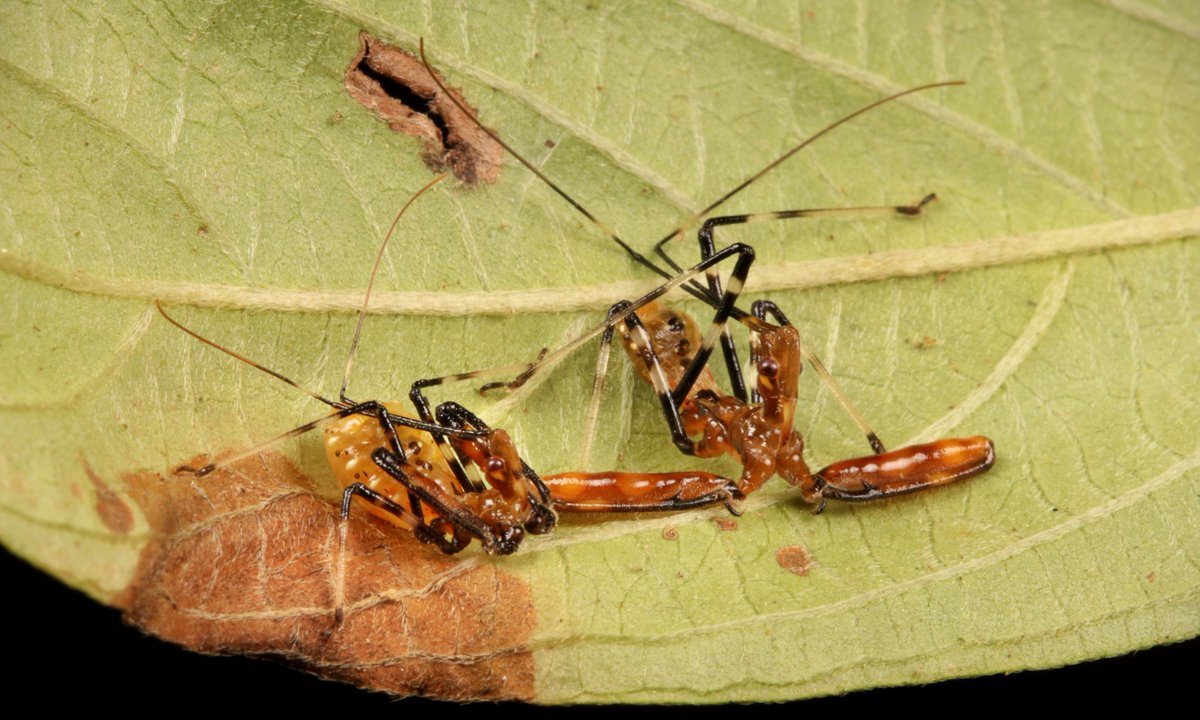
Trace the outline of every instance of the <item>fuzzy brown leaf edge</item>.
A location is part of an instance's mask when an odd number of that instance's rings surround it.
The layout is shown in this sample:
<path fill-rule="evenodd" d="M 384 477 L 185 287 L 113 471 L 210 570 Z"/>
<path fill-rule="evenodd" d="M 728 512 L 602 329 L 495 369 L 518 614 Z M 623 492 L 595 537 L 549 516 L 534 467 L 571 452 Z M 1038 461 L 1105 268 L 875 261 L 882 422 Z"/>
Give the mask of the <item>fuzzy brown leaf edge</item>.
<path fill-rule="evenodd" d="M 328 678 L 398 695 L 418 695 L 457 700 L 530 700 L 534 691 L 533 658 L 526 645 L 537 618 L 528 586 L 521 580 L 487 563 L 443 556 L 396 529 L 353 513 L 347 531 L 345 617 L 340 625 L 335 618 L 334 583 L 340 516 L 337 507 L 314 494 L 314 483 L 281 454 L 270 452 L 224 467 L 201 479 L 185 475 L 166 476 L 143 472 L 125 476 L 125 486 L 152 529 L 153 539 L 144 547 L 134 579 L 114 603 L 123 609 L 127 620 L 147 632 L 199 652 L 270 657 Z"/>

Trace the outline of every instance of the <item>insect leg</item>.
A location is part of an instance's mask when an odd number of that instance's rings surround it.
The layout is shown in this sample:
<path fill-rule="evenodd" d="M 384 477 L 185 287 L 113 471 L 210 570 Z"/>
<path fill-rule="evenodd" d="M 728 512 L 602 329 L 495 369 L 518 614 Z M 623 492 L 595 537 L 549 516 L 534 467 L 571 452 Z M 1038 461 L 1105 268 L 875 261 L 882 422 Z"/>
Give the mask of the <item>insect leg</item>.
<path fill-rule="evenodd" d="M 499 533 L 486 523 L 474 510 L 443 490 L 434 482 L 418 474 L 408 474 L 405 467 L 391 451 L 385 448 L 377 448 L 370 456 L 381 469 L 416 495 L 420 500 L 436 510 L 443 519 L 479 540 L 488 554 L 499 555 L 510 554 L 516 550 L 523 536 L 523 530 L 519 527 L 500 528 Z"/>
<path fill-rule="evenodd" d="M 715 228 L 730 225 L 797 218 L 891 214 L 910 216 L 921 214 L 923 207 L 937 198 L 935 194 L 930 194 L 914 205 L 868 207 L 805 209 L 756 214 L 745 214 L 714 217 L 705 221 L 697 234 L 702 258 L 707 258 L 716 252 L 714 237 Z M 741 371 L 740 363 L 732 337 L 727 331 L 721 338 L 723 353 L 733 393 L 740 400 L 747 401 L 747 387 Z M 722 295 L 720 279 L 715 272 L 709 271 L 706 276 L 708 286 L 707 293 L 714 301 Z M 655 252 L 674 268 L 678 265 L 665 253 L 665 244 L 677 236 L 669 235 L 656 243 Z M 752 391 L 750 401 L 756 402 Z"/>
<path fill-rule="evenodd" d="M 936 199 L 936 195 L 929 194 L 916 204 L 903 206 L 793 210 L 751 215 L 722 216 L 708 219 L 697 234 L 702 256 L 708 256 L 716 252 L 714 233 L 715 227 L 771 220 L 853 214 L 898 214 L 910 216 L 919 215 L 925 206 Z M 802 344 L 801 349 L 804 356 L 866 438 L 873 451 L 878 454 L 884 452 L 885 448 L 878 435 L 818 357 Z M 744 384 L 732 342 L 722 338 L 728 370 L 735 390 Z M 768 312 L 782 325 L 791 324 L 777 305 L 769 302 L 761 305 L 756 303 L 751 312 L 759 319 L 764 321 Z M 720 292 L 720 282 L 715 273 L 707 273 L 709 292 Z M 754 403 L 759 400 L 756 391 L 750 398 Z M 669 237 L 659 243 L 660 250 Z"/>
<path fill-rule="evenodd" d="M 891 216 L 891 215 L 914 216 L 921 215 L 925 206 L 937 199 L 936 193 L 929 193 L 916 203 L 904 205 L 796 209 L 763 213 L 741 214 L 713 217 L 705 220 L 699 232 L 702 253 L 707 238 L 710 246 L 714 228 L 725 225 L 746 224 L 779 220 L 803 218 Z M 659 240 L 655 246 L 655 253 L 673 268 L 678 269 L 678 264 L 666 253 L 665 246 L 681 235 L 678 231 Z"/>
<path fill-rule="evenodd" d="M 529 520 L 525 522 L 526 529 L 535 534 L 544 534 L 553 530 L 557 520 L 551 507 L 551 494 L 545 483 L 529 465 L 514 452 L 512 458 L 519 462 L 520 469 L 508 468 L 508 472 L 515 474 L 510 478 L 514 485 L 519 484 L 532 508 L 532 513 Z M 490 427 L 480 418 L 463 406 L 454 402 L 445 402 L 438 406 L 436 413 L 439 422 L 450 428 L 491 431 Z M 462 455 L 469 455 L 467 443 L 460 443 L 463 447 Z M 504 452 L 504 448 L 497 448 L 499 452 Z M 486 452 L 491 453 L 491 447 Z M 472 459 L 473 464 L 479 464 Z"/>
<path fill-rule="evenodd" d="M 602 334 L 595 368 L 592 391 L 585 419 L 583 435 L 580 449 L 578 467 L 586 471 L 590 465 L 591 450 L 595 435 L 603 396 L 615 325 L 610 324 Z M 612 308 L 608 316 L 612 317 Z"/>
<path fill-rule="evenodd" d="M 802 351 L 805 358 L 818 374 L 859 428 L 863 433 L 874 453 L 879 454 L 885 452 L 885 447 L 875 431 L 848 397 L 837 381 L 816 356 L 811 353 L 802 344 Z M 755 302 L 752 307 L 752 314 L 763 320 L 769 315 L 781 325 L 792 325 L 780 308 L 773 301 L 761 300 Z"/>
<path fill-rule="evenodd" d="M 473 467 L 463 456 L 461 452 L 449 442 L 443 427 L 439 425 L 439 431 L 430 432 L 443 457 L 451 469 L 458 482 L 463 488 L 472 492 L 482 492 L 485 488 L 481 479 L 473 473 L 469 475 L 465 467 Z M 423 386 L 419 380 L 412 385 L 409 396 L 419 416 L 425 421 L 431 423 L 437 422 L 428 400 L 422 392 Z"/>
<path fill-rule="evenodd" d="M 735 290 L 723 297 L 714 320 L 714 327 L 722 324 L 735 311 L 734 303 L 754 260 L 754 249 L 745 244 L 737 243 L 721 249 L 713 255 L 628 304 L 623 310 L 562 346 L 552 351 L 543 350 L 534 362 L 519 363 L 439 377 L 418 380 L 413 384 L 410 397 L 417 406 L 423 404 L 427 412 L 429 405 L 420 392 L 426 388 L 487 376 L 513 372 L 519 373 L 515 379 L 502 383 L 490 383 L 480 390 L 515 389 L 522 385 L 537 372 L 558 362 L 593 339 L 605 333 L 609 327 L 621 322 L 630 315 L 701 274 L 710 267 L 733 257 L 737 258 L 732 279 L 737 281 Z M 706 342 L 707 350 L 696 356 L 704 361 L 697 364 L 695 375 L 699 375 L 716 341 L 715 334 L 711 340 Z"/>

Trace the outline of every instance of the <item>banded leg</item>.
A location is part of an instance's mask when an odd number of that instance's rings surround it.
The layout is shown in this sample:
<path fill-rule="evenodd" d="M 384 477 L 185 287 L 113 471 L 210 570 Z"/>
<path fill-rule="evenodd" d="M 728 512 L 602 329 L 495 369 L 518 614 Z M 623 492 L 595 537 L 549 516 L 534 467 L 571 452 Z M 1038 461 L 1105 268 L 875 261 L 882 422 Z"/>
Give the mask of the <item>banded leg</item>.
<path fill-rule="evenodd" d="M 920 215 L 923 211 L 924 207 L 937 199 L 936 193 L 929 193 L 916 203 L 905 205 L 845 207 L 841 208 L 815 208 L 720 216 L 709 218 L 704 222 L 699 233 L 702 249 L 706 238 L 711 242 L 714 228 L 720 226 L 802 218 L 835 217 L 864 217 L 897 215 L 910 217 Z M 660 240 L 655 246 L 655 254 L 676 271 L 680 271 L 680 267 L 665 251 L 666 244 L 679 237 L 679 233 L 673 233 Z M 719 290 L 710 289 L 719 296 Z"/>
<path fill-rule="evenodd" d="M 551 507 L 551 493 L 547 486 L 535 471 L 512 448 L 512 457 L 520 462 L 520 469 L 509 468 L 509 472 L 514 471 L 521 480 L 527 501 L 533 510 L 531 518 L 524 523 L 525 529 L 534 534 L 545 534 L 551 532 L 556 525 L 557 519 Z M 462 405 L 452 402 L 445 402 L 438 406 L 436 413 L 438 422 L 446 427 L 462 430 L 492 432 L 490 427 L 480 418 Z M 469 457 L 466 446 L 461 449 L 456 444 L 455 451 L 475 465 L 480 464 Z"/>
<path fill-rule="evenodd" d="M 452 533 L 448 539 L 446 534 L 435 532 L 420 518 L 389 498 L 360 483 L 354 483 L 344 489 L 340 510 L 340 519 L 338 533 L 338 545 L 333 582 L 334 607 L 336 624 L 340 626 L 344 619 L 346 554 L 348 550 L 348 531 L 352 500 L 356 496 L 384 511 L 397 520 L 399 524 L 412 531 L 417 538 L 423 542 L 434 544 L 445 554 L 456 554 L 470 542 L 470 537 Z"/>
<path fill-rule="evenodd" d="M 362 483 L 354 483 L 344 489 L 341 505 L 341 516 L 343 523 L 349 519 L 352 500 L 356 496 L 383 510 L 398 520 L 398 524 L 413 532 L 416 537 L 423 542 L 437 545 L 444 554 L 453 554 L 459 552 L 469 544 L 470 536 L 456 534 L 449 538 L 434 531 L 425 520 L 384 495 L 373 490 Z"/>
<path fill-rule="evenodd" d="M 384 403 L 372 400 L 354 404 L 338 413 L 343 417 L 351 415 L 363 415 L 372 418 L 379 423 L 388 447 L 399 463 L 404 466 L 408 466 L 408 458 L 397 431 L 400 426 L 423 431 L 432 435 L 451 435 L 461 442 L 481 441 L 487 437 L 487 433 L 476 429 L 452 427 L 391 413 Z M 408 493 L 412 511 L 419 521 L 424 521 L 422 505 L 419 501 L 419 496 L 410 489 Z M 455 455 L 446 448 L 439 445 L 439 450 L 447 464 L 452 467 L 456 459 Z M 469 491 L 460 483 L 455 489 L 459 494 Z"/>
<path fill-rule="evenodd" d="M 669 384 L 660 359 L 640 318 L 634 313 L 626 313 L 624 308 L 618 312 L 615 306 L 609 317 L 623 314 L 628 338 L 635 352 L 642 361 L 658 396 L 663 413 L 672 434 L 673 441 L 680 451 L 688 455 L 695 454 L 696 446 L 685 430 L 679 414 L 681 406 L 688 397 L 700 376 L 706 368 L 717 340 L 725 334 L 726 327 L 747 278 L 755 255 L 751 252 L 741 256 L 731 274 L 728 285 L 722 295 L 721 301 L 699 348 L 673 387 Z M 723 250 L 703 260 L 696 268 L 710 269 Z"/>
<path fill-rule="evenodd" d="M 876 215 L 916 216 L 921 214 L 925 206 L 937 199 L 936 194 L 930 193 L 915 204 L 890 206 L 804 209 L 755 214 L 744 214 L 714 217 L 705 221 L 697 235 L 702 259 L 711 256 L 717 251 L 714 236 L 715 228 L 730 225 L 800 218 Z M 838 400 L 867 436 L 875 452 L 882 452 L 882 445 L 861 414 L 825 369 L 816 356 L 806 350 L 806 355 L 812 364 L 819 366 L 818 373 L 831 388 Z M 744 402 L 747 398 L 746 385 L 732 337 L 727 333 L 722 338 L 722 348 L 733 394 Z M 714 300 L 722 295 L 719 277 L 711 272 L 706 274 L 709 296 Z M 678 267 L 665 251 L 665 244 L 676 236 L 666 236 L 655 245 L 655 252 L 672 267 Z M 781 313 L 777 313 L 783 324 L 789 324 Z M 752 389 L 750 402 L 758 402 Z M 754 313 L 760 320 L 766 316 Z M 771 303 L 773 309 L 778 312 L 778 307 Z"/>
<path fill-rule="evenodd" d="M 706 220 L 698 233 L 698 242 L 702 258 L 716 253 L 715 228 L 730 225 L 785 219 L 872 214 L 914 216 L 921 214 L 925 206 L 937 199 L 936 194 L 930 193 L 915 204 L 909 205 L 845 208 L 808 209 L 715 217 Z M 863 434 L 876 454 L 884 452 L 885 448 L 877 433 L 850 399 L 841 386 L 815 354 L 802 346 L 804 356 Z M 727 368 L 736 396 L 745 399 L 744 388 L 739 395 L 736 390 L 746 387 L 731 338 L 726 335 L 722 340 Z M 769 313 L 780 325 L 791 325 L 780 308 L 773 302 L 761 301 L 752 306 L 752 316 L 765 321 Z M 709 287 L 708 292 L 720 295 L 720 280 L 713 272 L 706 275 Z M 658 242 L 656 252 L 666 258 L 663 247 L 670 237 Z M 759 402 L 757 392 L 751 391 L 751 402 Z"/>
<path fill-rule="evenodd" d="M 425 503 L 439 512 L 442 519 L 452 524 L 457 530 L 461 530 L 478 539 L 489 554 L 498 555 L 510 554 L 516 550 L 523 535 L 523 530 L 519 527 L 500 528 L 498 532 L 484 521 L 475 510 L 441 489 L 435 482 L 416 474 L 410 476 L 394 454 L 386 448 L 377 448 L 372 454 L 372 460 L 385 472 Z"/>
<path fill-rule="evenodd" d="M 543 350 L 533 363 L 521 363 L 420 380 L 413 384 L 410 397 L 415 404 L 424 406 L 428 410 L 429 404 L 421 392 L 427 388 L 487 376 L 511 372 L 519 373 L 514 379 L 506 382 L 486 384 L 481 390 L 514 389 L 521 386 L 540 370 L 555 363 L 602 334 L 610 327 L 703 273 L 709 268 L 731 258 L 737 258 L 731 277 L 731 292 L 724 293 L 714 319 L 714 327 L 722 325 L 737 311 L 734 304 L 754 260 L 754 250 L 748 245 L 737 243 L 721 249 L 713 255 L 628 304 L 619 312 L 568 343 L 552 351 Z M 694 375 L 698 376 L 706 363 L 716 336 L 710 341 L 706 340 L 703 361 L 696 363 Z M 688 384 L 696 382 L 694 376 Z"/>

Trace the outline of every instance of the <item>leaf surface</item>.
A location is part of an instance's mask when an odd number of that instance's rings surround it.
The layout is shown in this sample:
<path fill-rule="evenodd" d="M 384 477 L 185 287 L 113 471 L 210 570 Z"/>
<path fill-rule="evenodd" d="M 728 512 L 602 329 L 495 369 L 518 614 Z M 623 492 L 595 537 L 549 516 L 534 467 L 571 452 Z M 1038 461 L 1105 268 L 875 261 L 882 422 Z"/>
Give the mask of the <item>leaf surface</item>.
<path fill-rule="evenodd" d="M 671 6 L 555 4 L 395 9 L 385 4 L 3 6 L 0 220 L 0 331 L 0 534 L 12 550 L 160 633 L 200 649 L 274 654 L 365 685 L 454 697 L 520 697 L 543 702 L 703 702 L 773 700 L 1069 663 L 1197 635 L 1200 319 L 1193 296 L 1199 229 L 1200 21 L 1186 5 L 878 5 L 848 13 L 686 2 Z M 336 393 L 367 272 L 395 210 L 429 178 L 416 140 L 394 134 L 347 96 L 341 81 L 362 29 L 410 49 L 424 35 L 434 63 L 516 148 L 640 249 L 808 134 L 881 95 L 935 79 L 964 78 L 969 84 L 890 105 L 840 129 L 731 201 L 728 212 L 904 203 L 935 190 L 942 199 L 924 218 L 792 221 L 729 229 L 721 238 L 753 243 L 759 256 L 749 291 L 780 303 L 890 444 L 981 432 L 995 439 L 999 460 L 991 473 L 942 491 L 814 516 L 777 480 L 752 499 L 732 530 L 719 511 L 564 526 L 510 558 L 442 557 L 389 529 L 356 519 L 354 611 L 343 635 L 331 630 L 328 572 L 334 513 L 335 486 L 314 433 L 220 478 L 182 480 L 168 470 L 199 455 L 244 449 L 322 413 L 315 401 L 194 341 L 158 319 L 151 300 L 162 297 L 187 324 L 315 390 Z M 655 282 L 534 178 L 509 160 L 496 184 L 469 189 L 443 183 L 412 207 L 386 260 L 350 388 L 355 397 L 401 397 L 413 379 L 528 360 L 600 320 L 607 304 Z M 510 430 L 542 473 L 576 469 L 595 355 L 579 351 L 540 382 L 495 405 L 460 387 L 448 392 Z M 701 466 L 673 452 L 651 392 L 615 357 L 591 467 L 651 470 Z M 866 449 L 828 392 L 806 373 L 799 424 L 815 467 Z M 806 557 L 806 574 L 790 571 L 779 557 Z M 691 241 L 671 250 L 691 259 Z"/>

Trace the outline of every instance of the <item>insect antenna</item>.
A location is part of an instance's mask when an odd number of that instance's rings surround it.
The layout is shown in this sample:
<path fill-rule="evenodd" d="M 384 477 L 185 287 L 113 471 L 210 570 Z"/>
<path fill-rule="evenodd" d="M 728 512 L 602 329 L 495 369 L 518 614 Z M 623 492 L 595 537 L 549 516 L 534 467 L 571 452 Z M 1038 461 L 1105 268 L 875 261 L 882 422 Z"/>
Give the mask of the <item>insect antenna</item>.
<path fill-rule="evenodd" d="M 167 313 L 159 300 L 155 299 L 154 304 L 159 313 L 170 323 L 180 330 L 199 341 L 224 353 L 256 369 L 272 376 L 279 380 L 325 404 L 339 409 L 343 405 L 301 385 L 290 378 L 204 336 L 184 325 Z"/>
<path fill-rule="evenodd" d="M 199 476 L 204 476 L 221 467 L 234 464 L 246 458 L 259 454 L 265 449 L 292 437 L 300 435 L 345 415 L 343 403 L 328 398 L 299 384 L 290 378 L 204 336 L 184 325 L 167 313 L 160 301 L 155 299 L 155 306 L 159 313 L 171 324 L 199 341 L 282 381 L 292 387 L 336 409 L 334 412 L 280 434 L 251 448 L 200 467 L 185 465 L 175 468 L 176 472 L 190 473 Z"/>
<path fill-rule="evenodd" d="M 734 187 L 667 234 L 655 244 L 655 252 L 675 273 L 684 271 L 665 251 L 665 245 L 683 234 L 732 198 L 798 153 L 837 128 L 883 105 L 909 95 L 933 89 L 964 85 L 964 81 L 943 81 L 909 88 L 874 101 L 835 121 L 803 140 Z M 424 39 L 419 38 L 420 58 L 436 85 L 478 127 L 623 250 L 636 262 L 664 278 L 670 279 L 677 276 L 639 252 L 494 132 L 479 121 L 475 114 L 451 93 L 429 63 L 425 52 Z M 739 224 L 767 220 L 871 214 L 916 215 L 937 196 L 930 194 L 914 205 L 806 209 L 711 218 L 706 222 L 705 229 L 728 224 Z M 817 356 L 803 346 L 803 355 L 864 435 L 875 452 L 882 452 L 883 446 L 877 434 Z M 689 281 L 683 287 L 692 296 L 714 307 L 719 307 L 722 294 L 716 273 L 707 273 L 707 287 L 696 281 Z M 735 395 L 746 400 L 746 390 L 731 337 L 726 329 L 723 333 L 722 345 Z M 595 392 L 602 389 L 602 381 L 594 386 L 592 403 L 588 411 L 588 426 L 594 426 L 597 400 Z M 733 307 L 730 318 L 752 326 L 753 317 L 739 308 Z M 545 364 L 540 357 L 522 376 L 527 376 Z M 482 387 L 484 391 L 501 386 L 513 387 L 513 383 L 492 383 Z M 585 442 L 583 454 L 585 460 L 591 446 Z M 602 355 L 597 364 L 598 369 L 608 360 Z M 467 379 L 469 373 L 454 379 Z"/>
<path fill-rule="evenodd" d="M 256 361 L 193 330 L 171 316 L 163 307 L 159 299 L 154 301 L 158 311 L 170 324 L 199 341 L 283 382 L 336 410 L 333 412 L 280 434 L 258 445 L 197 468 L 185 465 L 178 467 L 175 471 L 204 476 L 221 467 L 227 466 L 260 453 L 265 449 L 287 439 L 301 435 L 343 417 L 358 413 L 387 413 L 377 402 L 355 403 L 346 397 L 346 388 L 370 295 L 370 288 L 375 278 L 382 254 L 400 219 L 417 198 L 446 177 L 442 175 L 434 179 L 414 194 L 395 216 L 374 265 L 348 357 L 339 400 L 333 400 Z M 389 415 L 388 422 L 432 433 L 447 431 L 438 424 Z M 456 436 L 476 439 L 484 433 L 460 430 L 455 432 Z"/>
<path fill-rule="evenodd" d="M 374 285 L 379 269 L 388 246 L 403 215 L 414 202 L 428 190 L 445 179 L 449 173 L 443 173 L 425 185 L 410 198 L 395 216 L 379 248 L 370 272 L 362 304 L 358 312 L 355 328 L 348 352 L 341 385 L 339 397 L 343 403 L 351 403 L 347 396 L 348 383 L 359 343 Z"/>
<path fill-rule="evenodd" d="M 656 243 L 655 251 L 671 268 L 664 268 L 638 251 L 515 149 L 482 123 L 444 84 L 427 59 L 423 38 L 419 38 L 419 51 L 421 60 L 433 80 L 445 95 L 477 126 L 611 240 L 619 246 L 636 262 L 666 279 L 670 279 L 684 270 L 662 250 L 665 244 L 679 237 L 729 200 L 798 153 L 837 128 L 881 106 L 909 95 L 933 89 L 963 85 L 964 81 L 943 81 L 912 87 L 874 101 L 839 119 L 804 139 L 672 230 Z M 745 218 L 736 222 L 749 222 L 760 219 L 782 219 L 867 213 L 917 215 L 921 207 L 929 201 L 928 197 L 917 205 L 796 210 L 730 217 Z M 720 302 L 720 293 L 692 282 L 685 289 L 695 297 L 714 307 Z M 746 314 L 738 308 L 732 316 L 740 321 Z"/>

